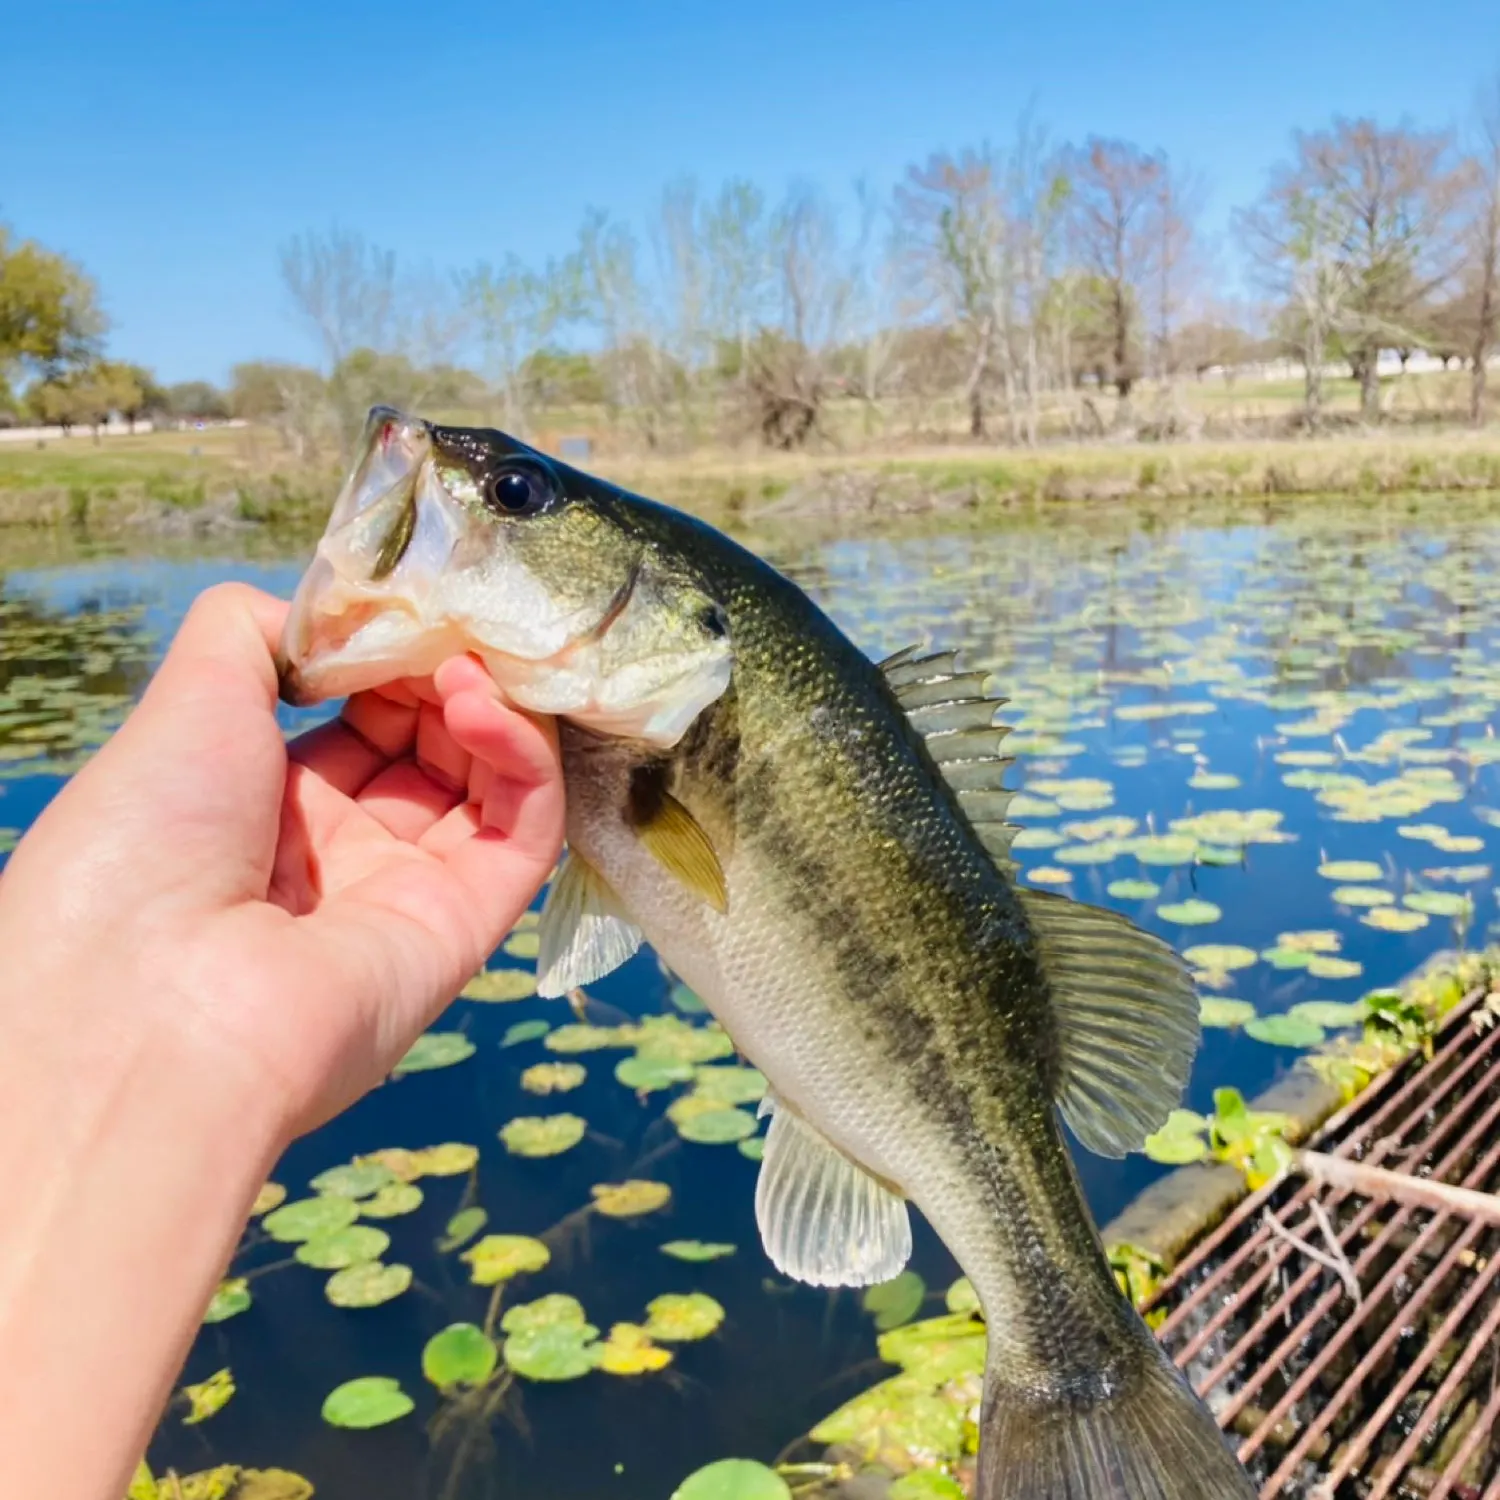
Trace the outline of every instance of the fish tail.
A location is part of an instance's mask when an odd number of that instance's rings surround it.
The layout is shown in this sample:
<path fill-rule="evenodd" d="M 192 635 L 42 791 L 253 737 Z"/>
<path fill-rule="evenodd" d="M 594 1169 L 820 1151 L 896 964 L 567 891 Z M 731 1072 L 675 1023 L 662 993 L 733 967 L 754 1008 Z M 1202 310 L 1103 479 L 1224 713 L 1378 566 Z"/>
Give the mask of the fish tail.
<path fill-rule="evenodd" d="M 1082 1402 L 1074 1396 L 1048 1401 L 992 1381 L 987 1384 L 981 1427 L 975 1500 L 1255 1500 L 1256 1490 L 1206 1408 L 1154 1344 L 1120 1391 Z"/>

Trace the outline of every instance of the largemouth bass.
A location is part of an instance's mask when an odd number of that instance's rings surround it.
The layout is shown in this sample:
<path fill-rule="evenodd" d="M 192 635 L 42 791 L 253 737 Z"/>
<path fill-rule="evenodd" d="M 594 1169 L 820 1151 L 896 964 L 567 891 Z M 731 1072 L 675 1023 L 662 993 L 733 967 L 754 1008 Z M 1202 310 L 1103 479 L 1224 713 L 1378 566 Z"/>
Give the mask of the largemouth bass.
<path fill-rule="evenodd" d="M 1180 959 L 1118 914 L 1020 887 L 1010 855 L 997 702 L 948 653 L 871 663 L 793 583 L 708 525 L 563 466 L 496 431 L 442 427 L 379 409 L 292 608 L 283 645 L 283 696 L 302 704 L 430 671 L 455 652 L 476 652 L 511 701 L 562 720 L 569 855 L 543 906 L 541 993 L 558 995 L 610 972 L 648 939 L 769 1079 L 772 1116 L 755 1198 L 766 1253 L 785 1274 L 816 1285 L 868 1285 L 896 1275 L 911 1253 L 909 1203 L 925 1214 L 973 1284 L 986 1321 L 988 1346 L 976 1493 L 980 1500 L 1247 1500 L 1254 1490 L 1214 1424 L 1115 1285 L 1059 1128 L 1059 1113 L 1086 1147 L 1115 1157 L 1139 1146 L 1181 1096 L 1198 1040 L 1197 997 Z"/>

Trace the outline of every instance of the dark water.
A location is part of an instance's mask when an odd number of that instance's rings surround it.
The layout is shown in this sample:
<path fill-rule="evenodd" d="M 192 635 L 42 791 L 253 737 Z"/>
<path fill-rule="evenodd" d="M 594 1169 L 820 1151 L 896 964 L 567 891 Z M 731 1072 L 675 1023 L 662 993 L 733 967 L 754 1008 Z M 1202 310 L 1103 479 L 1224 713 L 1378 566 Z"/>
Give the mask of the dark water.
<path fill-rule="evenodd" d="M 1112 818 L 1136 819 L 1125 840 L 1209 810 L 1253 812 L 1284 841 L 1248 843 L 1236 864 L 1142 865 L 1129 843 L 1104 862 L 1075 863 L 1039 846 L 1019 852 L 1026 868 L 1068 872 L 1061 890 L 1119 906 L 1176 943 L 1270 948 L 1284 931 L 1327 929 L 1360 973 L 1325 979 L 1259 962 L 1218 982 L 1268 1015 L 1308 999 L 1353 1000 L 1461 937 L 1481 942 L 1491 918 L 1492 807 L 1500 807 L 1492 725 L 1500 693 L 1490 581 L 1500 560 L 1500 520 L 1470 501 L 1411 510 L 1342 506 L 1254 524 L 1185 519 L 1144 529 L 1121 517 L 982 532 L 805 540 L 781 536 L 764 545 L 875 656 L 919 640 L 960 648 L 1009 692 L 1027 829 Z M 153 1465 L 189 1470 L 227 1461 L 301 1471 L 328 1497 L 511 1496 L 550 1500 L 664 1496 L 694 1467 L 729 1454 L 773 1460 L 814 1422 L 880 1375 L 871 1321 L 856 1296 L 787 1285 L 760 1254 L 751 1209 L 756 1166 L 733 1148 L 680 1141 L 655 1093 L 644 1106 L 612 1077 L 617 1051 L 582 1055 L 589 1079 L 575 1093 L 539 1099 L 519 1088 L 521 1069 L 552 1057 L 538 1041 L 499 1050 L 507 1026 L 534 1017 L 568 1021 L 559 1001 L 456 1005 L 438 1028 L 466 1030 L 479 1052 L 454 1068 L 396 1079 L 289 1152 L 274 1174 L 297 1198 L 317 1171 L 378 1147 L 471 1141 L 481 1149 L 476 1178 L 425 1179 L 422 1209 L 381 1223 L 417 1284 L 384 1307 L 340 1311 L 323 1300 L 324 1274 L 296 1264 L 253 1277 L 254 1307 L 200 1335 L 185 1380 L 231 1365 L 239 1392 L 222 1412 L 195 1428 L 169 1413 L 151 1450 Z M 419 1371 L 423 1342 L 450 1321 L 482 1322 L 489 1294 L 467 1283 L 467 1265 L 434 1245 L 460 1201 L 485 1205 L 491 1232 L 540 1235 L 566 1220 L 550 1263 L 507 1302 L 569 1291 L 601 1328 L 639 1318 L 659 1292 L 704 1290 L 727 1310 L 716 1336 L 680 1347 L 669 1370 L 625 1380 L 598 1373 L 561 1385 L 518 1382 L 497 1420 L 426 1429 L 439 1400 Z M 26 674 L 81 682 L 37 711 L 78 719 L 80 696 L 102 724 L 139 685 L 195 592 L 225 576 L 288 592 L 301 562 L 134 558 L 12 570 L 3 584 L 4 681 Z M 1401 933 L 1368 926 L 1317 871 L 1321 861 L 1359 859 L 1385 867 L 1374 885 L 1399 909 L 1413 889 L 1471 893 L 1474 914 Z M 1298 1056 L 1236 1030 L 1207 1030 L 1188 1103 L 1205 1110 L 1218 1084 L 1258 1090 Z M 360 1374 L 396 1375 L 417 1401 L 417 1413 L 376 1432 L 343 1432 L 322 1424 L 319 1406 L 333 1386 Z M 506 1154 L 495 1133 L 509 1118 L 565 1109 L 586 1117 L 590 1134 L 564 1156 L 531 1161 Z M 54 743 L 51 762 L 18 759 L 4 765 L 4 824 L 22 828 L 57 787 L 78 746 Z M 590 991 L 603 1016 L 669 1010 L 666 976 L 646 953 Z M 671 1184 L 670 1208 L 632 1221 L 577 1214 L 592 1185 L 635 1175 Z M 1161 1169 L 1139 1156 L 1114 1164 L 1081 1154 L 1079 1166 L 1095 1215 L 1105 1221 Z M 937 1297 L 958 1272 L 941 1245 L 919 1225 L 914 1265 Z M 658 1245 L 683 1237 L 735 1243 L 733 1257 L 700 1266 L 667 1259 Z M 1220 919 L 1188 927 L 1158 912 L 1192 897 L 1216 904 Z M 1307 772 L 1359 779 L 1340 807 L 1321 802 Z M 1162 888 L 1149 900 L 1111 897 L 1108 882 L 1147 875 Z M 284 1260 L 289 1247 L 262 1243 L 236 1263 L 240 1274 Z M 1246 821 L 1199 842 L 1237 851 Z M 1327 758 L 1312 767 L 1277 760 L 1289 751 Z M 1065 856 L 1099 831 L 1066 832 Z"/>

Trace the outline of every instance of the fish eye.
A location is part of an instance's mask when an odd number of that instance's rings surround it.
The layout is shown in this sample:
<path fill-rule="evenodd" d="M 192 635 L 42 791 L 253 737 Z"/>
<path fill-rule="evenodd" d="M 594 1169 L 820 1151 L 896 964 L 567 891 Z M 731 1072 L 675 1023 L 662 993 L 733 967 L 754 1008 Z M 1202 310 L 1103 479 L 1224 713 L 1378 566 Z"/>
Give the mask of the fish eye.
<path fill-rule="evenodd" d="M 726 612 L 716 603 L 711 603 L 700 612 L 700 622 L 707 633 L 717 639 L 727 638 L 729 631 L 729 624 Z"/>
<path fill-rule="evenodd" d="M 553 477 L 539 465 L 517 461 L 495 471 L 486 481 L 484 491 L 486 503 L 495 512 L 511 516 L 528 516 L 540 513 L 556 498 L 557 488 Z"/>

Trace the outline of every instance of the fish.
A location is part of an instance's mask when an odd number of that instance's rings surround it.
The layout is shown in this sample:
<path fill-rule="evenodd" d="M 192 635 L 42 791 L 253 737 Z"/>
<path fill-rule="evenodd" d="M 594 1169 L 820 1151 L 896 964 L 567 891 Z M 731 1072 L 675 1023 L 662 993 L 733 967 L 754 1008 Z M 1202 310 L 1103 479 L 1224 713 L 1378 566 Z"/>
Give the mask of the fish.
<path fill-rule="evenodd" d="M 278 659 L 283 698 L 304 705 L 430 671 L 454 653 L 475 653 L 509 702 L 558 719 L 566 792 L 566 853 L 540 914 L 539 993 L 556 996 L 600 979 L 649 942 L 767 1078 L 769 1124 L 754 1197 L 767 1256 L 786 1276 L 817 1286 L 868 1286 L 896 1276 L 911 1255 L 911 1207 L 929 1221 L 972 1284 L 987 1328 L 975 1493 L 979 1500 L 1249 1500 L 1255 1490 L 1214 1421 L 1118 1288 L 1081 1190 L 1061 1121 L 1085 1148 L 1116 1159 L 1139 1147 L 1182 1096 L 1199 1039 L 1198 1002 L 1187 968 L 1169 946 L 1114 912 L 1022 886 L 1010 847 L 1000 702 L 951 652 L 906 651 L 872 662 L 794 582 L 705 522 L 582 473 L 496 430 L 444 426 L 379 407 L 291 607 Z"/>

